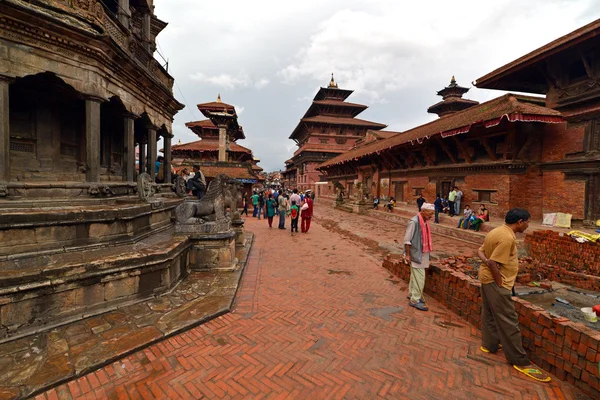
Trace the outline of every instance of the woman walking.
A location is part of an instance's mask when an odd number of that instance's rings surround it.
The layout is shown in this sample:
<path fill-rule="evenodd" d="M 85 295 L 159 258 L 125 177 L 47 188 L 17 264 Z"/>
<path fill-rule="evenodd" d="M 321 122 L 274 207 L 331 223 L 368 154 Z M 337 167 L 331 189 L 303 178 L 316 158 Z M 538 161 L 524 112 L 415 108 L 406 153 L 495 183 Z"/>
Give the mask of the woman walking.
<path fill-rule="evenodd" d="M 269 228 L 272 228 L 273 218 L 275 214 L 275 211 L 278 206 L 278 203 L 274 200 L 273 195 L 274 194 L 269 193 L 268 195 L 268 199 L 266 200 L 265 209 L 265 215 L 267 218 L 269 226 Z"/>

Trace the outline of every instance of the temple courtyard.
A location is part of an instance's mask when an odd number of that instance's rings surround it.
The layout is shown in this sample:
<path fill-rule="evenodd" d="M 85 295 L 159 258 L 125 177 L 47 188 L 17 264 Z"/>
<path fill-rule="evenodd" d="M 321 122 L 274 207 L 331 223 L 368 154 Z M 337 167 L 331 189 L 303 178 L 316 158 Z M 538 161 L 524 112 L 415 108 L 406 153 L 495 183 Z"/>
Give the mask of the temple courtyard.
<path fill-rule="evenodd" d="M 479 331 L 434 299 L 428 298 L 430 311 L 425 313 L 407 306 L 407 284 L 382 267 L 385 254 L 399 251 L 396 241 L 402 241 L 405 225 L 384 216 L 358 215 L 336 210 L 324 201 L 315 205 L 315 220 L 308 234 L 296 234 L 269 227 L 266 220 L 246 219 L 246 230 L 254 234 L 254 240 L 232 310 L 201 325 L 174 335 L 81 377 L 39 395 L 35 399 L 152 399 L 246 398 L 293 399 L 363 399 L 380 398 L 409 399 L 586 399 L 590 398 L 568 383 L 555 378 L 548 384 L 536 382 L 521 375 L 507 363 L 502 353 L 487 355 L 480 351 Z M 436 233 L 434 239 L 436 254 L 442 257 L 454 254 L 470 256 L 478 246 L 476 242 L 456 239 Z"/>

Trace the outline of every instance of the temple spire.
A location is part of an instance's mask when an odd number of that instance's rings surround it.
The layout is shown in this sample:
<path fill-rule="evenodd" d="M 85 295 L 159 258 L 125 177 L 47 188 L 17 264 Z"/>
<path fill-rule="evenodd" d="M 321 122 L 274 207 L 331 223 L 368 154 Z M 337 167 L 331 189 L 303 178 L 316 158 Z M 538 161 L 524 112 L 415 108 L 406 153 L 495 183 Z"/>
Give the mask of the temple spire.
<path fill-rule="evenodd" d="M 222 103 L 221 97 L 219 92 L 216 102 L 218 103 Z"/>
<path fill-rule="evenodd" d="M 331 77 L 331 79 L 329 84 L 328 87 L 329 88 L 336 88 L 337 90 L 338 86 L 334 79 L 334 75 L 332 72 Z"/>
<path fill-rule="evenodd" d="M 459 86 L 456 81 L 454 75 L 453 75 L 448 86 L 436 93 L 444 99 L 440 102 L 428 108 L 428 112 L 437 114 L 441 117 L 452 114 L 456 112 L 461 111 L 479 103 L 478 102 L 462 98 L 463 95 L 469 91 L 469 88 Z"/>

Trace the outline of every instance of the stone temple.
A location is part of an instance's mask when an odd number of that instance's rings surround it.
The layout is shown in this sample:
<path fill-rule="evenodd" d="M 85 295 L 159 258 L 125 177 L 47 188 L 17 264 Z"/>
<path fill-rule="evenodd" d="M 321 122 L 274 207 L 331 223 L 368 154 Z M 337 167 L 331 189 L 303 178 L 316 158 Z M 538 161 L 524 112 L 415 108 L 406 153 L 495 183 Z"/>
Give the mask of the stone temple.
<path fill-rule="evenodd" d="M 218 185 L 209 185 L 210 203 L 184 200 L 185 191 L 180 178 L 172 186 L 170 173 L 173 116 L 184 107 L 173 96 L 173 78 L 153 57 L 156 36 L 168 25 L 154 15 L 152 0 L 53 0 L 43 1 L 7 0 L 0 2 L 0 344 L 73 321 L 166 293 L 193 268 L 231 267 L 235 262 L 236 231 L 239 241 L 242 223 L 238 221 L 234 232 L 226 208 L 238 200 L 237 186 L 221 175 Z M 165 184 L 154 184 L 157 145 L 161 139 L 165 154 Z M 175 211 L 178 206 L 183 229 L 175 230 Z M 203 244 L 203 240 L 210 242 L 209 250 Z M 192 222 L 202 227 L 194 230 Z"/>

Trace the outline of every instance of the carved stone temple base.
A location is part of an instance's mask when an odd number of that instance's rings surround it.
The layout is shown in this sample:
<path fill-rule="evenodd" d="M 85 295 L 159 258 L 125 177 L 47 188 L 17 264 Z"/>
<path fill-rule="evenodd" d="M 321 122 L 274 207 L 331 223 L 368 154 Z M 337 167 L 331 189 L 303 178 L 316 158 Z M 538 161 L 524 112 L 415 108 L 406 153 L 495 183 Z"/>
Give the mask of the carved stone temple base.
<path fill-rule="evenodd" d="M 244 247 L 246 243 L 246 238 L 244 228 L 244 223 L 245 221 L 240 218 L 236 220 L 232 221 L 232 228 L 235 232 L 236 234 L 236 246 L 240 247 Z"/>
<path fill-rule="evenodd" d="M 238 263 L 236 256 L 236 232 L 231 228 L 228 232 L 209 234 L 198 234 L 190 235 L 190 240 L 192 244 L 190 248 L 190 268 L 195 271 L 212 270 L 236 270 Z"/>

